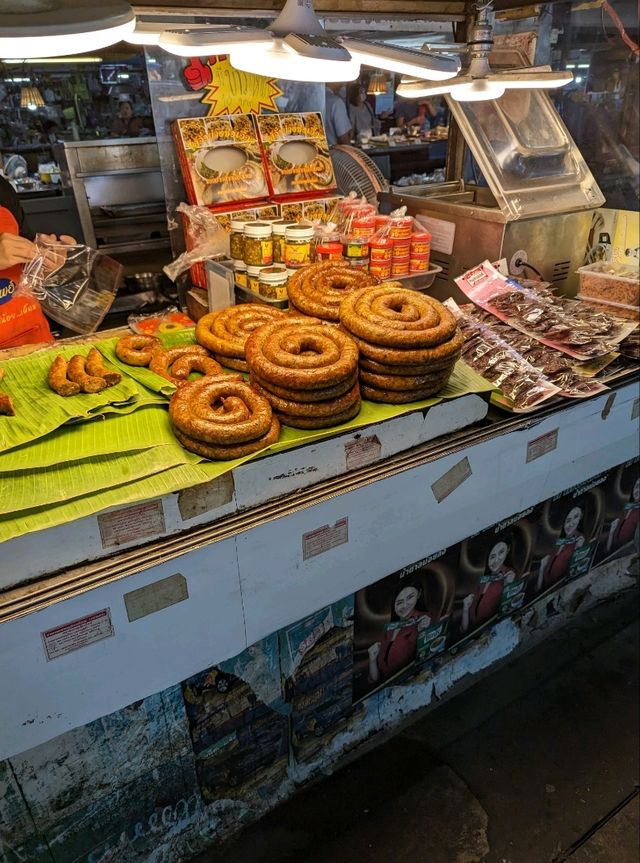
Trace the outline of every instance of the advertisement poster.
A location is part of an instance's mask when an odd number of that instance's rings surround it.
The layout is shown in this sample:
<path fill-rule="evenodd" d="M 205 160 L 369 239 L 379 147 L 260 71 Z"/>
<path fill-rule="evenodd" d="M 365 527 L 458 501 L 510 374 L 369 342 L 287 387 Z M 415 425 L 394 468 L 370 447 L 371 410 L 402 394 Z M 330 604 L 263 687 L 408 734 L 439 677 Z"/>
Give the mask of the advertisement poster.
<path fill-rule="evenodd" d="M 273 635 L 252 646 L 233 659 L 194 675 L 181 684 L 195 757 L 198 780 L 203 798 L 207 802 L 218 798 L 240 796 L 246 801 L 253 794 L 266 800 L 280 784 L 287 769 L 288 751 L 288 720 L 281 696 L 277 635 Z"/>
<path fill-rule="evenodd" d="M 602 488 L 604 500 L 604 516 L 594 563 L 599 563 L 615 559 L 637 551 L 640 544 L 640 461 L 636 459 L 619 466 L 610 471 Z"/>
<path fill-rule="evenodd" d="M 456 570 L 456 593 L 449 628 L 447 648 L 459 644 L 498 618 L 508 616 L 523 606 L 534 546 L 536 529 L 532 508 L 461 542 Z"/>
<path fill-rule="evenodd" d="M 349 597 L 326 607 L 280 632 L 281 661 L 286 701 L 290 703 L 292 750 L 298 762 L 310 761 L 322 751 L 323 747 L 359 713 L 352 705 L 351 683 L 352 679 L 353 597 Z"/>
<path fill-rule="evenodd" d="M 398 682 L 409 675 L 418 667 L 444 650 L 448 622 L 454 597 L 457 559 L 457 546 L 418 561 L 355 593 L 353 697 L 356 702 L 392 682 Z"/>
<path fill-rule="evenodd" d="M 536 508 L 535 517 L 538 527 L 526 597 L 527 604 L 564 582 L 587 574 L 591 568 L 604 516 L 604 498 L 602 487 L 607 475 L 601 475 L 588 482 L 567 491 L 541 504 Z"/>

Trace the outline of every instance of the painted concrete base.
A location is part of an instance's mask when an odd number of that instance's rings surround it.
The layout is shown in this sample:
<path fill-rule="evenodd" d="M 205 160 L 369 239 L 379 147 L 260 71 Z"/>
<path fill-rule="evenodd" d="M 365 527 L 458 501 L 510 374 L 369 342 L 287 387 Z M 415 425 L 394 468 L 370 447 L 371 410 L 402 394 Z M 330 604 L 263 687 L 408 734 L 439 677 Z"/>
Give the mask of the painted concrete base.
<path fill-rule="evenodd" d="M 0 763 L 0 862 L 10 863 L 180 863 L 271 810 L 303 784 L 332 771 L 366 745 L 371 745 L 420 711 L 465 688 L 515 652 L 528 649 L 572 617 L 635 585 L 629 556 L 605 564 L 544 597 L 518 615 L 493 624 L 455 653 L 442 654 L 398 685 L 390 685 L 355 705 L 351 699 L 351 668 L 347 661 L 353 634 L 351 604 L 348 599 L 318 614 L 314 639 L 302 661 L 293 661 L 291 627 L 255 645 L 239 656 L 168 689 Z"/>

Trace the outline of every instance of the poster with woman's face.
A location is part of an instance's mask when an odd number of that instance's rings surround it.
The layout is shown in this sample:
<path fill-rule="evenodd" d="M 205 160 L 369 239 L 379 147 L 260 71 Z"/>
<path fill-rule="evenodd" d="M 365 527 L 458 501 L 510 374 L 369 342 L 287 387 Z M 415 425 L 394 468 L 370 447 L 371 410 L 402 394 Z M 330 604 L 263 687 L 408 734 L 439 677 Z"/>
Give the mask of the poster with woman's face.
<path fill-rule="evenodd" d="M 445 650 L 447 625 L 454 594 L 455 568 L 457 561 L 457 547 L 414 563 L 355 593 L 353 699 L 357 701 L 392 682 L 398 683 L 410 676 L 411 672 Z"/>
<path fill-rule="evenodd" d="M 526 586 L 535 536 L 535 523 L 529 519 L 532 511 L 518 515 L 506 522 L 495 526 L 461 543 L 456 578 L 456 591 L 449 629 L 447 647 L 454 646 L 475 633 L 497 618 L 507 616 L 521 608 L 524 603 Z"/>
<path fill-rule="evenodd" d="M 596 564 L 632 553 L 640 544 L 640 461 L 636 459 L 617 467 L 610 471 L 602 488 L 604 500 L 604 515 L 594 562 Z"/>
<path fill-rule="evenodd" d="M 602 488 L 606 476 L 599 476 L 593 480 L 541 504 L 537 509 L 538 530 L 526 595 L 527 603 L 556 588 L 563 582 L 585 575 L 591 569 L 604 515 L 604 497 Z"/>

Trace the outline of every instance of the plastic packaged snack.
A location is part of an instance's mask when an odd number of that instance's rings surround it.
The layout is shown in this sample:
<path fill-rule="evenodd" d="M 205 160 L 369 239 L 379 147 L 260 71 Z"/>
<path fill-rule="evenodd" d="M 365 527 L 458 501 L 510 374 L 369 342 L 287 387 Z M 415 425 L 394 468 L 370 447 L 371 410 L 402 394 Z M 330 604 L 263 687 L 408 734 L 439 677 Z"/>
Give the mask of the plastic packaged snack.
<path fill-rule="evenodd" d="M 38 234 L 35 241 L 36 253 L 33 259 L 24 267 L 20 281 L 16 289 L 16 295 L 31 296 L 38 300 L 46 314 L 58 323 L 77 333 L 84 334 L 95 331 L 111 307 L 122 279 L 123 268 L 118 262 L 102 253 L 81 244 L 70 245 L 49 242 Z"/>

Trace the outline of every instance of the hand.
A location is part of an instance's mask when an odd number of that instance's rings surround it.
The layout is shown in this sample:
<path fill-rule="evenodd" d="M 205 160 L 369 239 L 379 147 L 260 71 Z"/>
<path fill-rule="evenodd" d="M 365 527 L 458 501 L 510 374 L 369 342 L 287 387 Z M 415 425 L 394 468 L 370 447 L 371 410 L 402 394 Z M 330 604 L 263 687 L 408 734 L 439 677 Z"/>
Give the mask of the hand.
<path fill-rule="evenodd" d="M 199 58 L 192 58 L 190 64 L 184 69 L 183 74 L 185 81 L 192 91 L 198 91 L 205 88 L 212 81 L 212 71 L 209 65 L 204 65 Z"/>
<path fill-rule="evenodd" d="M 475 596 L 474 594 L 470 594 L 463 599 L 463 610 L 468 611 L 471 607 L 473 603 Z"/>
<path fill-rule="evenodd" d="M 369 658 L 371 660 L 376 660 L 380 652 L 380 648 L 381 646 L 379 642 L 378 642 L 371 645 L 368 650 Z"/>
<path fill-rule="evenodd" d="M 581 548 L 585 543 L 585 539 L 583 536 L 579 536 L 576 540 L 576 548 Z"/>
<path fill-rule="evenodd" d="M 48 276 L 65 265 L 66 258 L 66 253 L 63 247 L 77 244 L 75 239 L 68 235 L 62 235 L 58 238 L 55 234 L 39 234 L 36 239 L 45 245 L 43 260 L 43 266 L 44 272 Z"/>
<path fill-rule="evenodd" d="M 36 250 L 34 243 L 21 236 L 8 233 L 0 233 L 0 271 L 13 266 L 26 263 L 32 260 L 35 254 Z"/>

